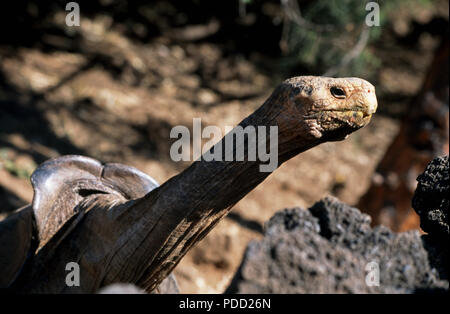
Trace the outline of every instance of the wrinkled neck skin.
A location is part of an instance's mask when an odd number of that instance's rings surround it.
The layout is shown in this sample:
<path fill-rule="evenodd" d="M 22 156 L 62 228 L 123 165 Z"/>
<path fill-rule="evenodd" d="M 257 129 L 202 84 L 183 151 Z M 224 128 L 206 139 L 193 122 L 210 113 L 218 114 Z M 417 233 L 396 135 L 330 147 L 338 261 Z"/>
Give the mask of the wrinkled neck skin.
<path fill-rule="evenodd" d="M 171 271 L 191 247 L 205 236 L 230 210 L 235 204 L 264 180 L 271 172 L 260 172 L 261 161 L 247 161 L 247 149 L 245 149 L 245 161 L 196 161 L 182 173 L 170 179 L 159 188 L 151 192 L 138 202 L 134 208 L 130 209 L 129 214 L 137 219 L 136 224 L 144 224 L 145 228 L 140 229 L 144 239 L 131 258 L 139 260 L 136 264 L 141 268 L 133 272 L 141 274 L 139 278 L 132 278 L 142 287 L 151 290 Z M 283 98 L 290 96 L 281 89 L 286 88 L 282 84 L 259 109 L 240 123 L 243 128 L 247 126 L 266 126 L 267 135 L 271 126 L 278 126 L 278 166 L 294 156 L 320 143 L 324 140 L 314 138 L 301 128 L 304 123 L 299 119 L 299 110 L 294 106 L 286 108 L 286 104 L 291 104 Z M 266 135 L 266 145 L 269 150 L 270 137 Z M 225 146 L 223 138 L 217 145 Z M 119 278 L 108 278 L 113 281 Z"/>

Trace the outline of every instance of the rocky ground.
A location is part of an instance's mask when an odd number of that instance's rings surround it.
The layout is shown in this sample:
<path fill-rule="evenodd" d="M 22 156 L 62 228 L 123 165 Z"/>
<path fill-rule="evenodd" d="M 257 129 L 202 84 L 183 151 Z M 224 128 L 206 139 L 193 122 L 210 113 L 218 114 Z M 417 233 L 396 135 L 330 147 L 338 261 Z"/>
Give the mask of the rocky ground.
<path fill-rule="evenodd" d="M 421 236 L 418 231 L 394 233 L 384 226 L 370 227 L 370 217 L 332 197 L 325 198 L 306 210 L 299 208 L 286 209 L 275 214 L 267 223 L 264 238 L 250 243 L 237 273 L 227 291 L 229 293 L 398 293 L 443 292 L 448 291 L 448 263 L 450 234 L 448 222 L 449 206 L 449 162 L 447 157 L 434 159 L 418 179 L 419 184 L 414 197 L 413 204 L 421 219 L 421 226 L 429 234 Z M 379 279 L 370 276 L 376 276 L 374 271 L 379 272 Z"/>

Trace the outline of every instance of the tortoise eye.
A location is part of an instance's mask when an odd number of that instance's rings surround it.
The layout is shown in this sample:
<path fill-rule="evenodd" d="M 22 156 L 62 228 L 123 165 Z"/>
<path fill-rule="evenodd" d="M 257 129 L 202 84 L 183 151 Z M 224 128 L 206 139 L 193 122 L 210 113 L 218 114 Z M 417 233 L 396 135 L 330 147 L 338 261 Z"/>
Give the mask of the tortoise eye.
<path fill-rule="evenodd" d="M 346 98 L 346 95 L 344 90 L 338 87 L 331 87 L 330 90 L 331 93 L 335 98 L 344 99 Z"/>

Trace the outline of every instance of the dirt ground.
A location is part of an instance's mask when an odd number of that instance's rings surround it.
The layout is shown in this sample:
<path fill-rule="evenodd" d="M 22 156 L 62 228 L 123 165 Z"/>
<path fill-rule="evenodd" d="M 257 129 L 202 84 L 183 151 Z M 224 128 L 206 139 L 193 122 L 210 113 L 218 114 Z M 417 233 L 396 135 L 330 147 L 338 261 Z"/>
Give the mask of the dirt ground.
<path fill-rule="evenodd" d="M 3 205 L 0 217 L 31 201 L 33 195 L 29 177 L 38 164 L 49 158 L 65 154 L 80 154 L 90 156 L 105 162 L 119 162 L 134 166 L 162 183 L 187 167 L 190 163 L 174 163 L 169 156 L 170 145 L 174 140 L 169 137 L 170 129 L 178 124 L 192 128 L 192 119 L 201 117 L 203 126 L 214 125 L 222 127 L 235 125 L 261 105 L 276 84 L 275 75 L 257 67 L 254 61 L 263 58 L 257 54 L 249 59 L 238 53 L 223 55 L 220 45 L 215 43 L 175 43 L 162 36 L 144 45 L 138 44 L 111 27 L 109 18 L 84 18 L 79 29 L 80 46 L 84 52 L 45 49 L 0 47 L 0 199 Z M 379 44 L 375 51 L 384 62 L 376 84 L 380 109 L 369 125 L 342 142 L 324 144 L 285 163 L 264 182 L 237 204 L 230 215 L 226 218 L 182 260 L 175 270 L 181 291 L 185 293 L 221 293 L 228 285 L 240 262 L 249 241 L 261 238 L 264 223 L 279 209 L 298 206 L 306 208 L 329 193 L 349 204 L 355 204 L 368 187 L 374 169 L 398 130 L 399 120 L 407 102 L 419 89 L 436 43 L 432 37 L 426 37 L 417 51 L 392 49 L 390 40 Z M 43 37 L 48 44 L 57 41 L 56 35 Z M 65 16 L 54 16 L 59 20 Z"/>

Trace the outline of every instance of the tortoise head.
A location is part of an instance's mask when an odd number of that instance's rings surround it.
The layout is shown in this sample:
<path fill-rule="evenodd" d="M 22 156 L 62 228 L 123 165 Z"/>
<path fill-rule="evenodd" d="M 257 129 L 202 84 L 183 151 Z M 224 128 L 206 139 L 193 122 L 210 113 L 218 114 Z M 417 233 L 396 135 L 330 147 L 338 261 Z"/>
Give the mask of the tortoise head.
<path fill-rule="evenodd" d="M 372 115 L 377 110 L 377 100 L 374 86 L 366 80 L 352 77 L 348 78 L 340 78 L 305 76 L 290 78 L 282 84 L 287 92 L 284 97 L 284 103 L 290 108 L 286 112 L 290 113 L 291 118 L 297 119 L 298 132 L 303 134 L 310 139 L 320 139 L 321 142 L 328 141 L 342 140 L 349 134 L 363 127 L 369 123 Z M 282 119 L 289 120 L 284 115 Z"/>

